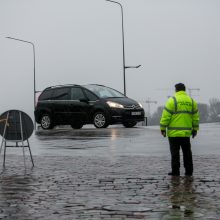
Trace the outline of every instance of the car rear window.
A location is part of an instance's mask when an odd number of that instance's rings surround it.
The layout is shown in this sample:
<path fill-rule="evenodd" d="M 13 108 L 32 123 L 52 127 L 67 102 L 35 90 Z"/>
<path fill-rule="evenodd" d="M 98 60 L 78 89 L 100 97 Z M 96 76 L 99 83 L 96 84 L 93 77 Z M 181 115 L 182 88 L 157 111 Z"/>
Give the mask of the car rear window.
<path fill-rule="evenodd" d="M 50 100 L 52 97 L 52 90 L 50 89 L 51 90 L 47 90 L 43 91 L 39 98 L 39 100 Z"/>

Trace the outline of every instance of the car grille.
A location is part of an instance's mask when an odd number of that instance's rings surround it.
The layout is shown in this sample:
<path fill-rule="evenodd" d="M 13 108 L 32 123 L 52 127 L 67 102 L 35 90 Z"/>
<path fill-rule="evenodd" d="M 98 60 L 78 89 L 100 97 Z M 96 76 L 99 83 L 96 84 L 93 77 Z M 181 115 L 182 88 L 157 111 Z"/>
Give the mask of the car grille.
<path fill-rule="evenodd" d="M 139 109 L 140 109 L 140 106 L 138 105 L 128 105 L 123 107 L 126 109 L 132 110 Z"/>

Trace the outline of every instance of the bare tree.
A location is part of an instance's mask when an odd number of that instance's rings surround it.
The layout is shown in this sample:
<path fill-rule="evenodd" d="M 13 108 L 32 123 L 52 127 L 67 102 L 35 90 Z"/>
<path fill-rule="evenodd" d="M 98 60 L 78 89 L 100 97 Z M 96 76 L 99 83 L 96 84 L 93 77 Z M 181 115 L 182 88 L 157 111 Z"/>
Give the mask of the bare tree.
<path fill-rule="evenodd" d="M 151 115 L 148 119 L 148 125 L 158 125 L 160 124 L 160 120 L 162 113 L 162 112 L 164 108 L 164 106 L 159 106 L 156 111 L 156 112 L 153 113 L 152 116 Z"/>
<path fill-rule="evenodd" d="M 200 122 L 203 123 L 208 122 L 209 116 L 209 106 L 207 104 L 199 103 L 198 102 L 198 107 L 200 118 Z"/>
<path fill-rule="evenodd" d="M 218 98 L 212 98 L 211 100 L 210 98 L 209 104 L 210 102 L 209 111 L 209 117 L 211 122 L 215 122 L 220 121 L 220 102 Z"/>

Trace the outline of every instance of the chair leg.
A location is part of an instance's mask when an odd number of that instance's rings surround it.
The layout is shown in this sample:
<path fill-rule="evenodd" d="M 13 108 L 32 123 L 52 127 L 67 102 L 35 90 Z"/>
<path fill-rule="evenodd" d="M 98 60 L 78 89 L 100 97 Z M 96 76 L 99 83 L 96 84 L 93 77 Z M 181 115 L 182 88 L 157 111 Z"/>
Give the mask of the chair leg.
<path fill-rule="evenodd" d="M 23 155 L 24 161 L 25 170 L 26 169 L 26 165 L 25 156 L 24 144 L 22 140 Z"/>
<path fill-rule="evenodd" d="M 31 151 L 30 146 L 28 146 L 28 147 L 30 154 L 32 165 L 34 168 L 34 163 Z"/>
<path fill-rule="evenodd" d="M 0 150 L 0 156 L 2 151 L 3 146 L 5 143 L 5 141 L 3 137 L 2 140 Z M 3 168 L 4 166 L 4 159 L 3 161 Z M 3 156 L 4 156 L 4 155 L 3 154 Z"/>
<path fill-rule="evenodd" d="M 32 167 L 34 167 L 34 163 L 31 151 L 29 143 L 29 140 L 27 138 L 27 146 L 29 150 L 30 155 L 32 164 Z"/>
<path fill-rule="evenodd" d="M 5 168 L 5 164 L 6 154 L 6 143 L 4 146 L 4 155 L 3 164 L 3 168 Z"/>
<path fill-rule="evenodd" d="M 0 151 L 0 156 L 1 154 L 2 148 L 4 143 L 4 139 L 2 138 L 1 146 Z"/>
<path fill-rule="evenodd" d="M 26 165 L 25 152 L 25 147 L 28 147 L 29 151 L 32 164 L 32 167 L 34 167 L 34 162 L 32 154 L 29 143 L 27 140 L 28 144 L 27 146 L 24 146 L 24 142 L 22 140 L 23 155 L 25 169 L 26 169 Z M 6 156 L 6 147 L 7 149 L 6 141 L 3 140 L 1 144 L 0 153 L 0 155 L 2 150 L 4 147 L 3 158 L 3 168 L 5 168 Z M 17 141 L 16 144 L 17 146 Z"/>

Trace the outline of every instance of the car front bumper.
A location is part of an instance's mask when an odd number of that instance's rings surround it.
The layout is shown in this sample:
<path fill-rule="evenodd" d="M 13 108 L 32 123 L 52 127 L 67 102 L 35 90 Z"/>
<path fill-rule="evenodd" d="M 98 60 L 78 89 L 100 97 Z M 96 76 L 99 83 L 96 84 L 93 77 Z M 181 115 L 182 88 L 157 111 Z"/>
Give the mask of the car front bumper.
<path fill-rule="evenodd" d="M 145 114 L 144 110 L 140 108 L 141 109 L 111 109 L 111 121 L 112 123 L 129 122 L 137 122 L 144 121 L 145 119 Z"/>

